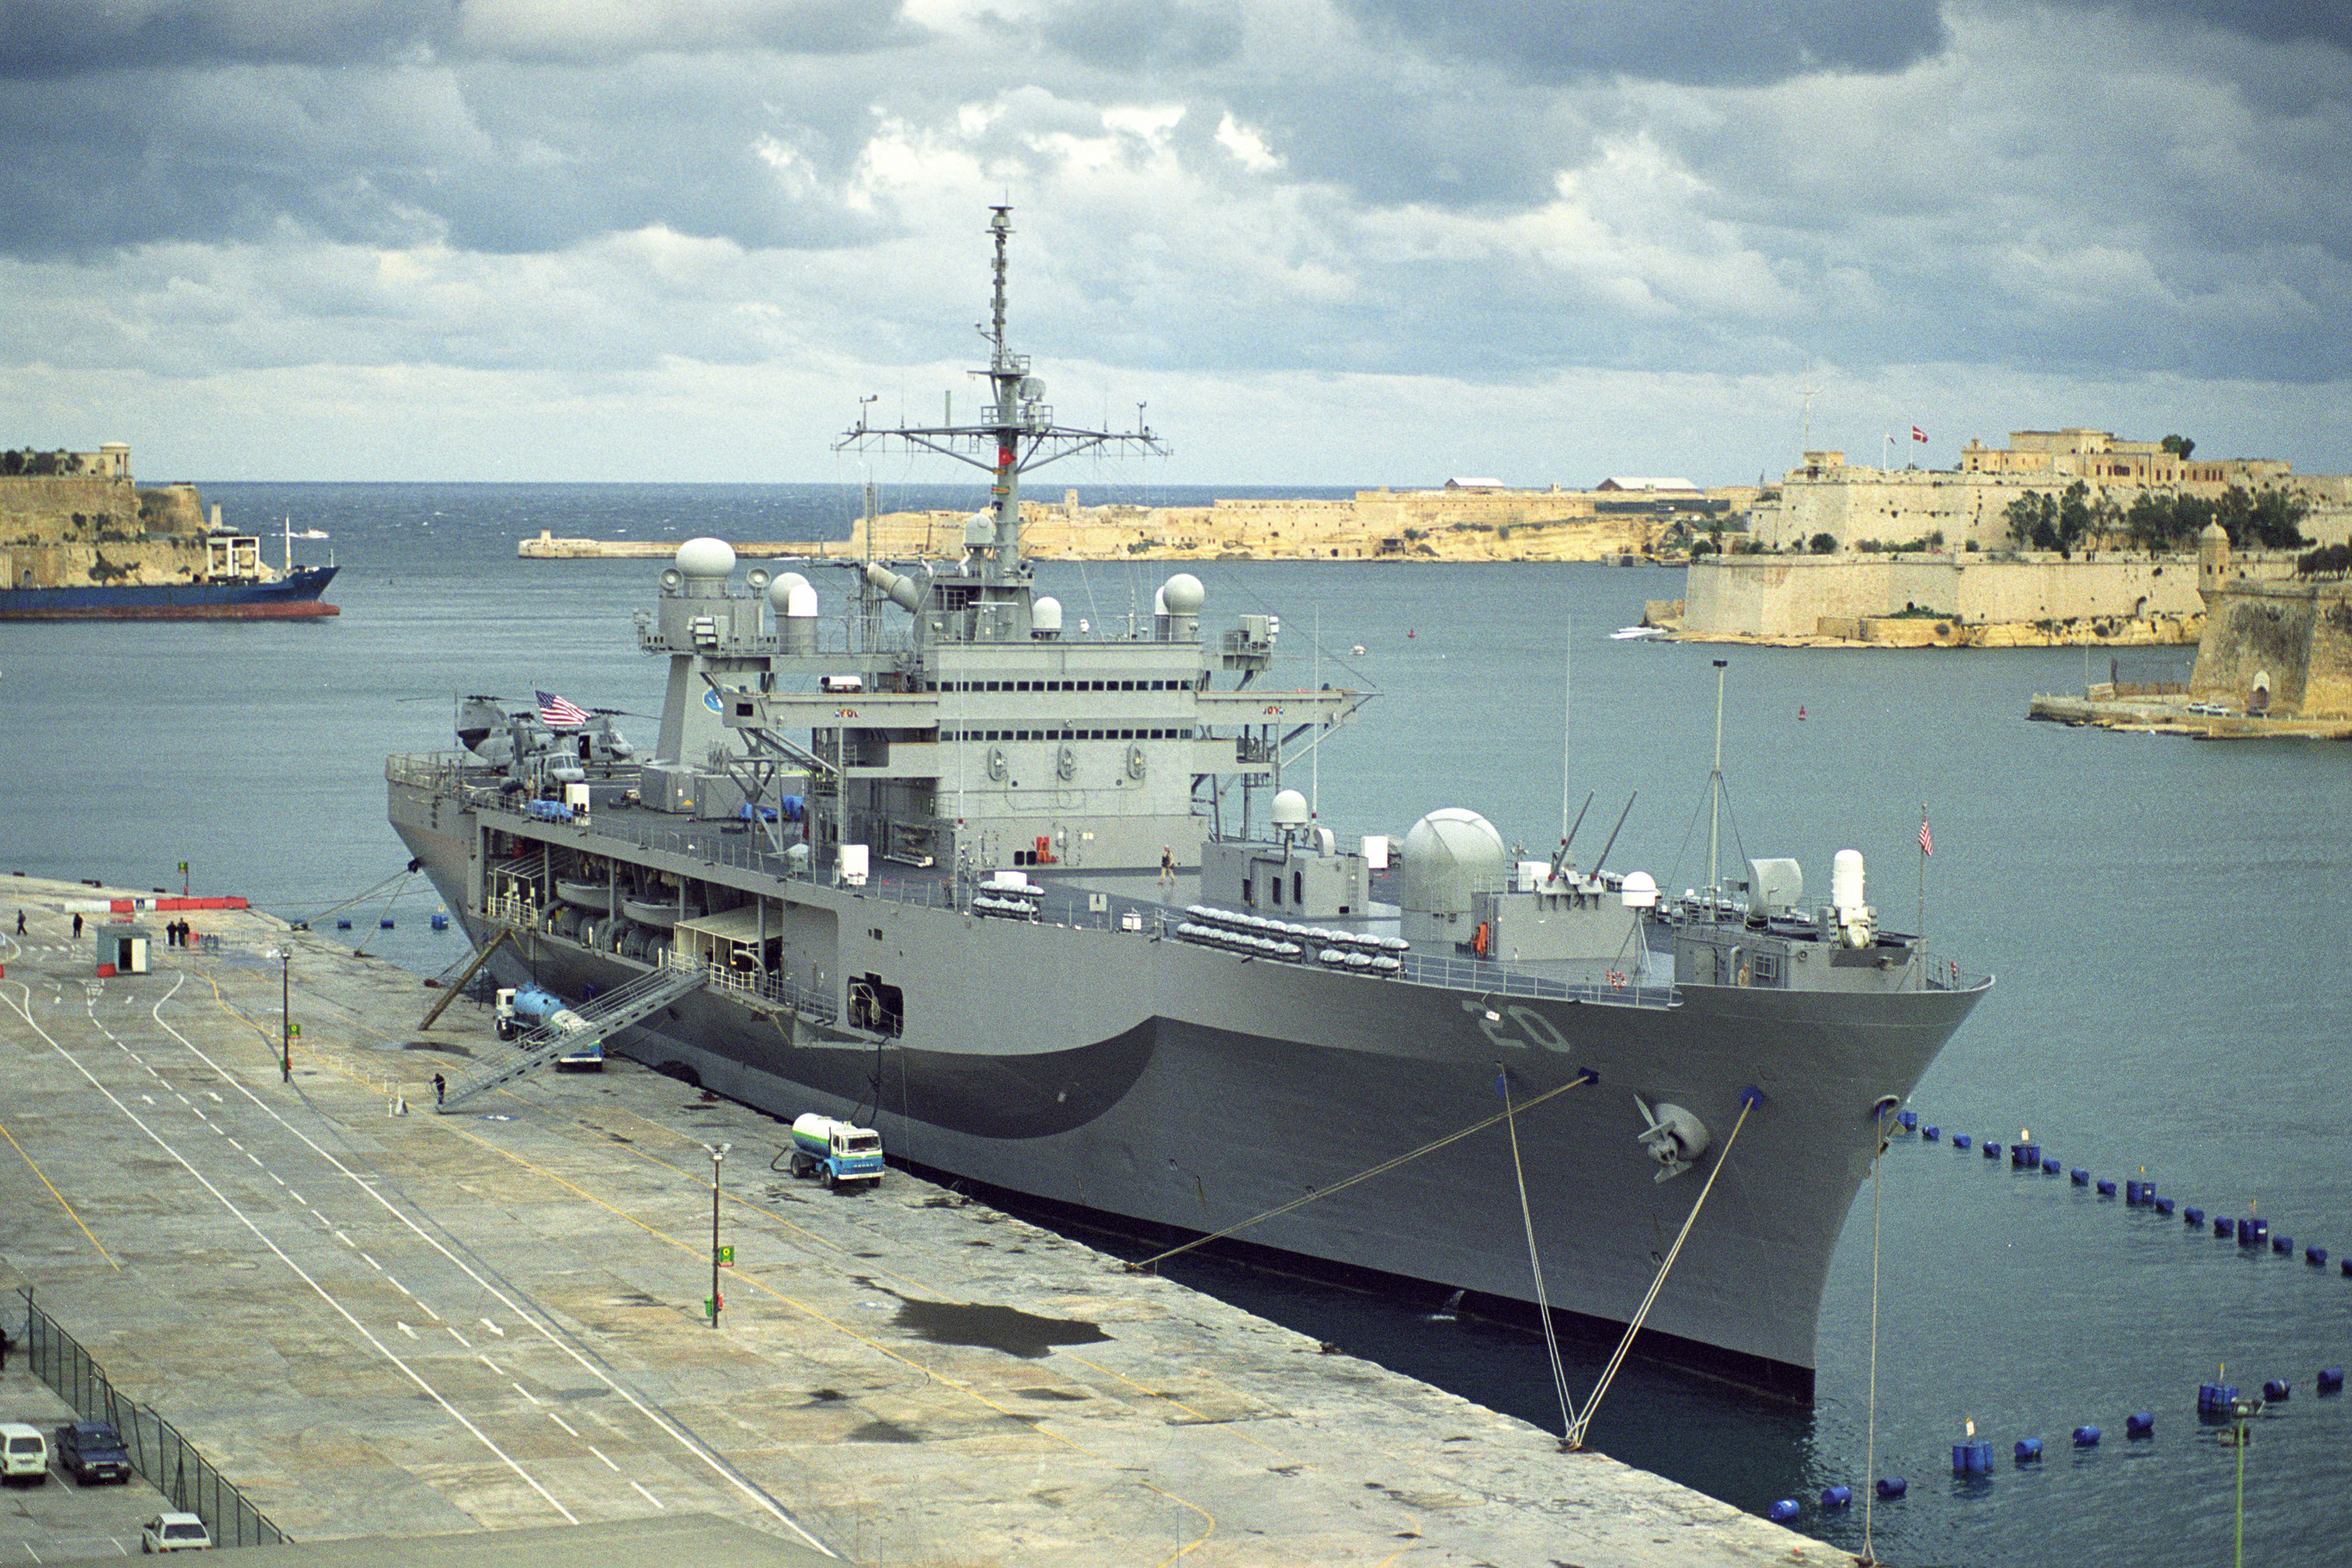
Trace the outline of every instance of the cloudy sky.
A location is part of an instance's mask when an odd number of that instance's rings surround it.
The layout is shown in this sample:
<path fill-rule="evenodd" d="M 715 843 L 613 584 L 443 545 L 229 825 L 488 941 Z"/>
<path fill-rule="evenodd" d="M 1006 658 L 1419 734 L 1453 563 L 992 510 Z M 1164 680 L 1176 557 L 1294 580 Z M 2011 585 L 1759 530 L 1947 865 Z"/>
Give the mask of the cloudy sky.
<path fill-rule="evenodd" d="M 1013 330 L 1065 422 L 1130 424 L 1140 401 L 1173 458 L 1071 470 L 1066 482 L 1423 485 L 1465 473 L 1580 486 L 1622 473 L 1739 484 L 1791 466 L 1804 443 L 1948 467 L 1969 437 L 2076 424 L 2338 473 L 2352 468 L 2352 14 L 2342 0 L 0 0 L 0 445 L 83 447 L 126 439 L 142 478 L 857 480 L 866 461 L 829 449 L 864 396 L 915 420 L 975 405 L 991 203 L 1013 205 Z"/>

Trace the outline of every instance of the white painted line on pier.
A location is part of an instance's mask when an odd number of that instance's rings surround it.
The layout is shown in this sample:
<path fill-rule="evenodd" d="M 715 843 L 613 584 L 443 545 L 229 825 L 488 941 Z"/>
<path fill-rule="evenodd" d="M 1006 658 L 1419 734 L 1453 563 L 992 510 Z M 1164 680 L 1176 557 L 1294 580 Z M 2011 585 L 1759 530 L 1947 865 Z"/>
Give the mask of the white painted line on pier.
<path fill-rule="evenodd" d="M 52 1037 L 41 1031 L 57 1054 L 84 1076 L 90 1085 L 247 1228 L 273 1256 L 383 1358 L 388 1361 L 538 1494 L 570 1524 L 580 1520 L 537 1479 L 396 1352 L 373 1333 L 317 1279 L 308 1272 L 226 1193 L 202 1173 L 184 1154 Z"/>
<path fill-rule="evenodd" d="M 387 1281 L 405 1295 L 414 1296 L 413 1291 L 396 1278 L 392 1276 L 387 1271 L 386 1276 Z"/>
<path fill-rule="evenodd" d="M 560 1415 L 551 1411 L 548 1413 L 548 1418 L 575 1438 L 580 1436 L 578 1430 L 563 1420 Z"/>
<path fill-rule="evenodd" d="M 482 1317 L 478 1320 L 484 1327 L 488 1329 L 495 1335 L 504 1338 L 504 1330 L 493 1321 L 486 1317 Z"/>
<path fill-rule="evenodd" d="M 414 1341 L 420 1338 L 415 1329 L 405 1322 L 395 1319 L 395 1326 L 403 1332 Z"/>
<path fill-rule="evenodd" d="M 650 1491 L 643 1484 L 633 1479 L 631 1483 L 634 1488 L 657 1509 L 666 1510 L 666 1506 Z"/>
<path fill-rule="evenodd" d="M 510 1384 L 522 1397 L 535 1405 L 544 1404 L 520 1383 L 510 1381 Z"/>
<path fill-rule="evenodd" d="M 503 1369 L 497 1364 L 487 1353 L 477 1352 L 478 1359 L 489 1370 L 496 1375 L 506 1375 Z"/>
<path fill-rule="evenodd" d="M 340 1228 L 334 1227 L 330 1224 L 331 1232 L 335 1239 L 355 1251 L 358 1250 L 356 1245 L 346 1232 Z"/>
<path fill-rule="evenodd" d="M 469 1349 L 473 1348 L 471 1344 L 455 1326 L 445 1324 L 446 1331 L 463 1346 Z"/>
<path fill-rule="evenodd" d="M 354 1248 L 359 1252 L 359 1256 L 373 1269 L 379 1272 L 383 1272 L 383 1266 L 364 1250 Z"/>
<path fill-rule="evenodd" d="M 373 1175 L 357 1170 L 287 1118 L 280 1109 L 237 1079 L 163 1018 L 161 1000 L 150 1011 L 158 1026 L 247 1099 L 249 1103 L 316 1153 L 330 1168 L 364 1191 L 393 1219 L 531 1328 L 547 1345 L 567 1357 L 751 1502 L 772 1517 L 812 1549 L 829 1558 L 838 1555 L 797 1522 L 777 1500 L 752 1482 L 710 1446 L 655 1408 L 538 1315 L 526 1308 L 372 1185 Z M 402 1287 L 421 1310 L 439 1323 L 446 1321 L 427 1303 Z M 272 1179 L 286 1184 L 273 1171 Z"/>
<path fill-rule="evenodd" d="M 593 1444 L 586 1444 L 588 1450 L 617 1473 L 622 1468 Z"/>

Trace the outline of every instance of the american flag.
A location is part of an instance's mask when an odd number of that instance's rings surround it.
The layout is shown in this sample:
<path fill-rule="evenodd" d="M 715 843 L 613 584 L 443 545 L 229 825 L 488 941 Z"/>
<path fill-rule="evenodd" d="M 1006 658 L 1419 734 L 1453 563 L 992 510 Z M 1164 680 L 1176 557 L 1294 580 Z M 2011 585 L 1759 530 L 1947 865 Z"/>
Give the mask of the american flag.
<path fill-rule="evenodd" d="M 587 711 L 562 697 L 541 690 L 535 693 L 539 708 L 539 717 L 542 722 L 551 727 L 573 727 L 584 725 L 590 721 L 591 716 Z"/>
<path fill-rule="evenodd" d="M 1918 836 L 1918 841 L 1923 855 L 1931 858 L 1933 853 L 1931 835 L 1927 819 L 1924 815 Z"/>

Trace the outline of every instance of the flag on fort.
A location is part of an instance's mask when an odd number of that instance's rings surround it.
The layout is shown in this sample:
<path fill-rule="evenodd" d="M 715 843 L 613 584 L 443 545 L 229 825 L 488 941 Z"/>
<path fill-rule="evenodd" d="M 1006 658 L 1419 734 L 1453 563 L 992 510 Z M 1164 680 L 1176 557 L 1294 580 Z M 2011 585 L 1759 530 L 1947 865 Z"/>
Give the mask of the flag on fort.
<path fill-rule="evenodd" d="M 1923 855 L 1931 858 L 1933 853 L 1931 834 L 1927 818 L 1924 814 L 1918 836 L 1919 846 Z"/>
<path fill-rule="evenodd" d="M 542 722 L 551 727 L 574 727 L 588 724 L 591 714 L 562 697 L 541 690 L 535 693 L 539 708 L 539 717 Z"/>
<path fill-rule="evenodd" d="M 1911 428 L 1911 437 L 1915 442 L 1925 443 L 1928 442 L 1928 437 L 1921 427 L 1915 425 Z"/>

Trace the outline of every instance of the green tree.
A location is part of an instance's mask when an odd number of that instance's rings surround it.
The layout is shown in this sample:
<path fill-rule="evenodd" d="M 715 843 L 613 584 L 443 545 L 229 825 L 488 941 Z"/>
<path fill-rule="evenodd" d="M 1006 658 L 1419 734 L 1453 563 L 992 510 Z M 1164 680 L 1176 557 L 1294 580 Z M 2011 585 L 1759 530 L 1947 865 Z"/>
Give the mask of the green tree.
<path fill-rule="evenodd" d="M 2189 461 L 2196 444 L 2193 439 L 2176 434 L 2168 434 L 2161 439 L 2160 449 L 2176 456 L 2183 464 Z"/>
<path fill-rule="evenodd" d="M 2252 497 L 2245 513 L 2245 531 L 2257 547 L 2274 550 L 2300 549 L 2310 542 L 2300 531 L 2300 523 L 2308 511 L 2307 504 L 2278 489 L 2266 487 Z"/>
<path fill-rule="evenodd" d="M 2051 496 L 2029 490 L 2008 504 L 2002 514 L 2011 540 L 2019 548 L 2055 548 L 2056 502 Z M 2045 534 L 2053 542 L 2047 545 L 2037 545 L 2037 538 Z"/>
<path fill-rule="evenodd" d="M 1823 555 L 1834 552 L 1837 548 L 1837 542 L 1833 536 L 1825 531 L 1813 535 L 1809 542 L 1809 548 L 1811 553 Z"/>

